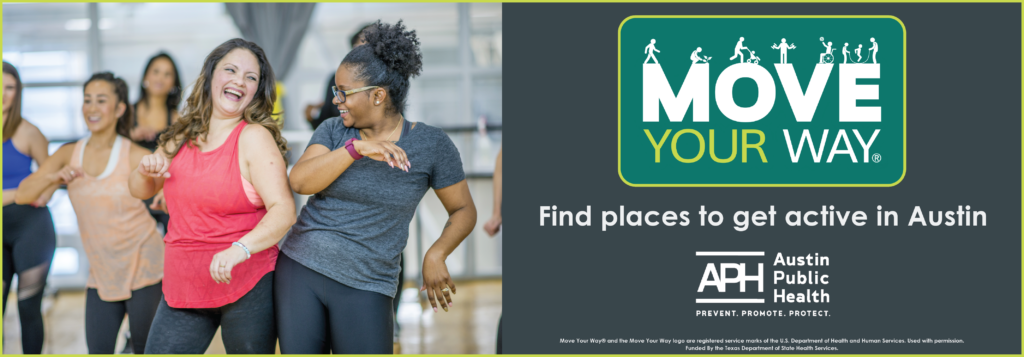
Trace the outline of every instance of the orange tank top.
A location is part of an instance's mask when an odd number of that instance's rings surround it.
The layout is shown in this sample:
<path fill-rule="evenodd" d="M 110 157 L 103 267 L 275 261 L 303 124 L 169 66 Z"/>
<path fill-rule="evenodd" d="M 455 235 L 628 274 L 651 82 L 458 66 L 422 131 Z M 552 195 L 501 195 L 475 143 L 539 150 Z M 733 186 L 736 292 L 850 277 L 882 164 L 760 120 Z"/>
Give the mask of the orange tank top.
<path fill-rule="evenodd" d="M 96 288 L 101 299 L 105 301 L 119 301 L 131 298 L 131 291 L 159 283 L 163 277 L 164 243 L 153 219 L 144 203 L 130 194 L 128 186 L 129 176 L 132 170 L 130 166 L 130 154 L 131 140 L 118 136 L 104 172 L 96 178 L 82 171 L 82 157 L 88 138 L 77 141 L 72 155 L 70 166 L 84 174 L 68 184 L 68 194 L 77 216 L 82 241 L 90 266 L 87 287 Z"/>

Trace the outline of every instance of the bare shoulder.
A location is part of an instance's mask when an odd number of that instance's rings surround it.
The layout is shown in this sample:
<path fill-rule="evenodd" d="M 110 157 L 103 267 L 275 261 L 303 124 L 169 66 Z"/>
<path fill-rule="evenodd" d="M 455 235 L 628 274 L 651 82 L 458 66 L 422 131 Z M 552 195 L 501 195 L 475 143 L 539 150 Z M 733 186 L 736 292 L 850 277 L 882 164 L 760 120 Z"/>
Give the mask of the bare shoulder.
<path fill-rule="evenodd" d="M 252 124 L 246 126 L 241 133 L 240 138 L 242 145 L 255 148 L 257 146 L 262 146 L 266 144 L 269 144 L 276 149 L 276 143 L 269 129 L 259 124 Z"/>
<path fill-rule="evenodd" d="M 21 134 L 26 138 L 32 140 L 40 139 L 46 140 L 45 136 L 42 133 L 37 127 L 28 121 L 23 119 L 16 132 L 16 135 Z"/>

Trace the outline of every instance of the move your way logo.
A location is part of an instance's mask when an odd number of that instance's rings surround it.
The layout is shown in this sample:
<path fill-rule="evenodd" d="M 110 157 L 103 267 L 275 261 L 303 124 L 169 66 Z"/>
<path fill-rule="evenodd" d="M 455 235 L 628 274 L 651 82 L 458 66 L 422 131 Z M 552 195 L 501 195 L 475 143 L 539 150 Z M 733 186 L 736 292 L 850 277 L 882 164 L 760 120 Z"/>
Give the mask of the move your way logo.
<path fill-rule="evenodd" d="M 621 22 L 619 36 L 619 175 L 626 184 L 637 186 L 890 186 L 900 183 L 906 172 L 905 58 L 906 34 L 902 21 L 890 16 L 633 16 Z"/>

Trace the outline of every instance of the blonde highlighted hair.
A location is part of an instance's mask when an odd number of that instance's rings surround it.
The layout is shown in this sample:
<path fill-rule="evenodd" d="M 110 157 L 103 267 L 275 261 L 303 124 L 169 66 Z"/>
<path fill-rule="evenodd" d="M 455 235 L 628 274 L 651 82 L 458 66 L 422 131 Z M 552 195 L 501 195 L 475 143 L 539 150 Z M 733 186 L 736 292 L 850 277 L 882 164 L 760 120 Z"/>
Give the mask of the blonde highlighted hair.
<path fill-rule="evenodd" d="M 235 48 L 242 48 L 248 50 L 256 57 L 260 67 L 259 84 L 252 102 L 245 108 L 242 118 L 247 123 L 261 125 L 270 131 L 282 156 L 286 158 L 287 144 L 276 121 L 272 117 L 276 97 L 275 78 L 272 68 L 263 50 L 253 42 L 235 38 L 216 47 L 206 58 L 200 76 L 196 81 L 180 117 L 167 131 L 160 136 L 158 143 L 170 157 L 174 157 L 184 144 L 197 146 L 197 140 L 205 140 L 208 133 L 213 109 L 211 84 L 216 64 Z M 171 151 L 166 151 L 165 142 L 176 141 L 178 145 Z"/>

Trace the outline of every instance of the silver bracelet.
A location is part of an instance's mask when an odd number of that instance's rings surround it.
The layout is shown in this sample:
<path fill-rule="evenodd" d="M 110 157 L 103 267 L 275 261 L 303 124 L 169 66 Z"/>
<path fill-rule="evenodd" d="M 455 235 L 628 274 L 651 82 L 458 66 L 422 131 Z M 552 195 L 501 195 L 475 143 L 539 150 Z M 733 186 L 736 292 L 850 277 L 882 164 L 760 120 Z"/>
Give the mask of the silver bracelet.
<path fill-rule="evenodd" d="M 232 243 L 233 246 L 237 246 L 243 249 L 245 252 L 247 256 L 247 258 L 248 260 L 251 256 L 249 249 L 243 244 L 237 241 Z"/>

